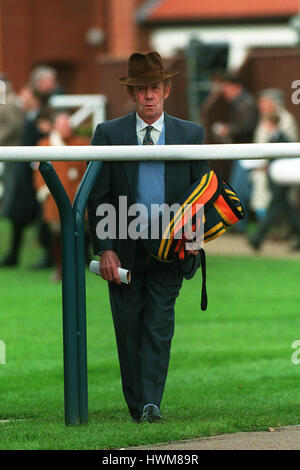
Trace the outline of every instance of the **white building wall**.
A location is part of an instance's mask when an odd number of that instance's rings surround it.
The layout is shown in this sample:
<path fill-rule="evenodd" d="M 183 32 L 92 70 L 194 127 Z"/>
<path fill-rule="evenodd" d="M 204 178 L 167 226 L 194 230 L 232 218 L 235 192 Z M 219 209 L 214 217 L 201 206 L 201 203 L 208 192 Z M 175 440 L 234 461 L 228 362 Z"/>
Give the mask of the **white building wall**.
<path fill-rule="evenodd" d="M 185 48 L 191 39 L 197 39 L 205 43 L 214 42 L 228 42 L 230 46 L 229 59 L 229 68 L 236 68 L 240 66 L 249 50 L 254 47 L 272 47 L 295 46 L 297 42 L 297 35 L 294 29 L 286 23 L 285 24 L 267 25 L 257 25 L 253 24 L 249 25 L 207 26 L 192 26 L 188 27 L 182 26 L 157 27 L 152 33 L 151 38 L 151 47 L 156 50 L 164 57 L 170 57 L 179 49 Z"/>

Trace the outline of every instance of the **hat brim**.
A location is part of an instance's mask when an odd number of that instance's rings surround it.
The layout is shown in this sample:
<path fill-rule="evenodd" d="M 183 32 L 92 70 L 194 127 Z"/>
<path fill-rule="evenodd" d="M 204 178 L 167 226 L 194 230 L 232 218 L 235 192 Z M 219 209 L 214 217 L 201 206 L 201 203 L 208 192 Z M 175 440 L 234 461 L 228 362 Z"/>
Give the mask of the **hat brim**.
<path fill-rule="evenodd" d="M 178 74 L 180 70 L 177 70 L 173 71 L 167 72 L 163 75 L 159 74 L 150 76 L 138 77 L 121 77 L 118 81 L 118 83 L 122 85 L 133 86 L 142 86 L 149 85 L 165 81 Z"/>

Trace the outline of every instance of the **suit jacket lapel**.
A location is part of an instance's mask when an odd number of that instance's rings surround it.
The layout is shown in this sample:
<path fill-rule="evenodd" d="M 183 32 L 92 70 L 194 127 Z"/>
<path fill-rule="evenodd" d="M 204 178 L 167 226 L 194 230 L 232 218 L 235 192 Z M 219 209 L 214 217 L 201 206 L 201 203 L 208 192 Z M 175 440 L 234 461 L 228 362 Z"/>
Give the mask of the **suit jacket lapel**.
<path fill-rule="evenodd" d="M 182 166 L 180 161 L 166 161 L 165 166 L 165 203 L 170 204 L 172 203 L 172 195 L 180 176 Z M 138 145 L 136 131 L 136 114 L 135 111 L 129 115 L 125 122 L 123 127 L 120 131 L 121 145 Z M 138 175 L 138 171 L 139 163 L 136 161 L 125 162 L 124 160 L 123 165 L 128 180 L 132 201 L 136 203 L 136 194 Z M 172 119 L 166 112 L 165 115 L 165 145 L 175 145 L 185 143 L 180 141 L 180 137 L 177 132 Z"/>
<path fill-rule="evenodd" d="M 124 124 L 123 128 L 120 130 L 121 134 L 121 145 L 138 145 L 136 131 L 136 115 L 135 111 L 130 114 Z M 128 180 L 131 196 L 132 201 L 135 202 L 136 200 L 136 193 L 138 174 L 138 165 L 139 165 L 137 161 L 123 161 L 124 170 L 126 174 Z"/>
<path fill-rule="evenodd" d="M 177 183 L 180 178 L 180 174 L 182 166 L 180 165 L 180 161 L 165 161 L 165 203 L 170 204 L 172 203 L 172 195 Z M 183 143 L 179 141 L 178 136 L 171 117 L 165 112 L 165 145 L 174 145 Z"/>

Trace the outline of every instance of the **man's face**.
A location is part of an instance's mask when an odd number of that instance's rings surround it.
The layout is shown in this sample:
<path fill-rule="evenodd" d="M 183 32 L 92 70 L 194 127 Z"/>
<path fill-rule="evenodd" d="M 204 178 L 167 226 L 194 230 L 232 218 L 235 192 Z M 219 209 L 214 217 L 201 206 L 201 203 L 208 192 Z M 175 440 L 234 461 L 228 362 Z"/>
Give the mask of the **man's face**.
<path fill-rule="evenodd" d="M 276 104 L 270 99 L 267 97 L 262 97 L 258 100 L 258 104 L 259 110 L 262 116 L 265 116 L 269 114 L 275 113 L 277 110 Z"/>
<path fill-rule="evenodd" d="M 54 123 L 54 128 L 61 136 L 64 139 L 70 138 L 72 135 L 72 128 L 70 122 L 69 116 L 68 114 L 64 114 L 62 113 L 57 116 Z"/>
<path fill-rule="evenodd" d="M 56 86 L 56 78 L 52 74 L 48 74 L 48 75 L 41 78 L 40 79 L 36 85 L 37 89 L 42 93 L 48 94 L 52 92 L 53 92 Z"/>
<path fill-rule="evenodd" d="M 221 89 L 224 97 L 227 101 L 231 101 L 235 99 L 240 93 L 242 91 L 242 87 L 238 84 L 233 83 L 224 81 L 224 82 L 221 83 Z"/>
<path fill-rule="evenodd" d="M 32 110 L 30 109 L 38 108 L 40 105 L 40 100 L 35 96 L 34 95 L 31 89 L 27 87 L 23 87 L 25 88 L 22 88 L 19 94 L 19 96 L 21 100 L 21 105 L 25 112 Z"/>
<path fill-rule="evenodd" d="M 170 91 L 170 85 L 166 85 L 162 82 L 158 82 L 160 83 L 144 86 L 136 86 L 132 87 L 132 93 L 129 94 L 131 98 L 134 102 L 136 107 L 137 114 L 149 125 L 154 123 L 161 115 L 163 111 L 164 105 L 164 100 L 168 98 Z"/>

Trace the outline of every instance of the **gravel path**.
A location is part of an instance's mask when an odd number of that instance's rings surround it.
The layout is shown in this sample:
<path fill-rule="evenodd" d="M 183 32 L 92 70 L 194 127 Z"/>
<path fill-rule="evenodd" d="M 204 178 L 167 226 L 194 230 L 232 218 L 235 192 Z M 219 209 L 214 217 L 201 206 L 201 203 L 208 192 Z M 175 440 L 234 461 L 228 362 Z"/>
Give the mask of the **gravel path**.
<path fill-rule="evenodd" d="M 228 233 L 203 246 L 207 254 L 217 254 L 253 256 L 293 259 L 300 259 L 300 251 L 292 251 L 293 242 L 289 241 L 276 240 L 270 238 L 266 240 L 259 251 L 254 251 L 249 244 L 245 236 L 241 235 L 232 235 Z"/>
<path fill-rule="evenodd" d="M 271 427 L 269 431 L 253 432 L 246 432 L 222 435 L 205 438 L 187 440 L 181 442 L 169 443 L 158 445 L 137 447 L 133 449 L 142 450 L 180 450 L 184 451 L 199 450 L 300 450 L 300 425 L 292 426 L 273 429 Z"/>

